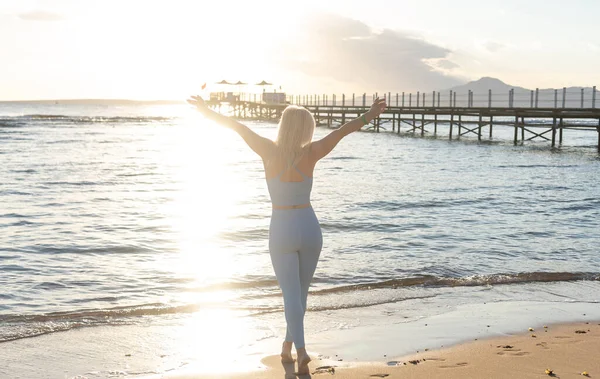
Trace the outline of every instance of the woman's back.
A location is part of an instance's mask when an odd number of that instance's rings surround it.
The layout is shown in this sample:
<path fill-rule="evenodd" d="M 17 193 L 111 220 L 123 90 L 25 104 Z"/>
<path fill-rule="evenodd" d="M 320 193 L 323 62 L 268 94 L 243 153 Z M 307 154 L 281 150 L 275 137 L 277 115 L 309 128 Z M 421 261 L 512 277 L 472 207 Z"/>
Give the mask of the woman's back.
<path fill-rule="evenodd" d="M 304 177 L 312 178 L 316 162 L 309 151 L 297 158 L 295 164 L 286 158 L 280 157 L 273 157 L 270 159 L 264 161 L 265 175 L 266 179 L 269 180 L 278 176 L 282 182 L 300 182 L 304 180 Z"/>
<path fill-rule="evenodd" d="M 310 195 L 312 188 L 312 179 L 315 163 L 308 153 L 296 159 L 295 162 L 291 159 L 285 159 L 281 157 L 274 158 L 264 162 L 265 170 L 265 175 L 271 199 L 273 206 L 280 207 L 287 207 L 306 206 L 310 204 Z"/>

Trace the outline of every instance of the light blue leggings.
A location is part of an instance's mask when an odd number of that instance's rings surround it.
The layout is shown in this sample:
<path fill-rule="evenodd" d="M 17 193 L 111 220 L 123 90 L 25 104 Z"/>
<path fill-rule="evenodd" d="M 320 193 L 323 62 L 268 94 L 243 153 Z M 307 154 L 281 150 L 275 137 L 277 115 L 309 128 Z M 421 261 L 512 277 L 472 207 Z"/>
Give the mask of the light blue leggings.
<path fill-rule="evenodd" d="M 269 234 L 269 249 L 272 263 L 278 282 L 283 294 L 285 316 L 287 325 L 287 329 L 285 341 L 294 342 L 296 349 L 305 347 L 304 334 L 304 316 L 307 306 L 308 290 L 316 268 L 322 247 L 322 236 L 320 226 L 312 207 L 298 209 L 280 210 L 274 209 L 272 215 Z"/>

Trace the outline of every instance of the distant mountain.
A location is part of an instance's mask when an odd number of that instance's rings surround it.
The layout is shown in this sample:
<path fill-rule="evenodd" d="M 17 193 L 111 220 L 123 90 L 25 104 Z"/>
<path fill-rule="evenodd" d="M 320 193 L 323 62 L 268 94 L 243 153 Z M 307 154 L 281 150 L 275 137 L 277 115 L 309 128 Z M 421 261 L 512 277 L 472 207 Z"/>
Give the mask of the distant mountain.
<path fill-rule="evenodd" d="M 458 86 L 442 91 L 442 93 L 451 91 L 459 93 L 465 93 L 470 90 L 476 93 L 487 93 L 490 88 L 493 93 L 508 93 L 512 88 L 517 92 L 529 92 L 530 90 L 522 87 L 510 85 L 505 83 L 497 78 L 487 77 L 482 77 L 480 79 L 466 83 L 466 84 Z"/>
<path fill-rule="evenodd" d="M 473 92 L 473 107 L 486 107 L 489 103 L 489 91 L 491 88 L 492 94 L 492 106 L 508 106 L 509 94 L 509 90 L 514 90 L 514 107 L 535 107 L 536 103 L 536 90 L 507 84 L 497 78 L 487 77 L 483 77 L 477 80 L 462 85 L 440 91 L 442 98 L 445 94 L 447 100 L 450 90 L 456 93 L 457 100 L 456 101 L 457 106 L 465 106 L 467 102 L 469 90 Z M 596 108 L 600 108 L 600 92 L 596 88 L 595 105 L 593 102 L 593 87 L 569 87 L 565 89 L 565 98 L 564 105 L 569 108 L 578 107 L 582 107 L 582 89 L 583 91 L 583 108 L 591 108 L 594 104 Z M 551 108 L 555 106 L 563 107 L 563 88 L 553 89 L 554 88 L 537 89 L 537 106 L 540 108 Z"/>

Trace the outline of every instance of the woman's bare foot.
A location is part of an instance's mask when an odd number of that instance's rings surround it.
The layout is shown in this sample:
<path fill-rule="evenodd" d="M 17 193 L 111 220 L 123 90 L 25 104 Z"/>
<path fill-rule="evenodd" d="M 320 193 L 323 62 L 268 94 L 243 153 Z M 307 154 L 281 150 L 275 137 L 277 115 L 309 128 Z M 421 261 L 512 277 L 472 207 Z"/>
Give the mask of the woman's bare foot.
<path fill-rule="evenodd" d="M 292 346 L 293 342 L 291 342 L 285 341 L 282 346 L 281 358 L 281 362 L 284 363 L 294 363 L 294 359 L 293 359 L 291 351 L 292 351 Z"/>
<path fill-rule="evenodd" d="M 308 365 L 311 360 L 304 347 L 300 349 L 297 349 L 297 353 L 298 369 L 297 374 L 300 375 L 305 375 L 310 374 L 310 369 L 309 371 Z"/>

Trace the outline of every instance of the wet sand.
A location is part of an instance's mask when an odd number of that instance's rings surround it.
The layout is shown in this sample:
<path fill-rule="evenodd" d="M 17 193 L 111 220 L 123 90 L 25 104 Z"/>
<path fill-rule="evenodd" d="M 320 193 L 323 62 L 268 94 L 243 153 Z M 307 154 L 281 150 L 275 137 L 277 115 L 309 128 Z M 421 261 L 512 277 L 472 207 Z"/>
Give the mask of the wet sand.
<path fill-rule="evenodd" d="M 411 355 L 378 362 L 347 362 L 315 356 L 310 364 L 311 375 L 300 375 L 300 379 L 311 378 L 386 378 L 390 379 L 411 378 L 442 378 L 446 379 L 471 378 L 542 378 L 546 377 L 567 378 L 600 378 L 600 321 L 583 323 L 553 325 L 536 327 L 518 334 L 505 337 L 476 340 L 451 347 L 437 350 L 415 352 Z M 270 379 L 295 378 L 293 365 L 280 363 L 278 355 L 262 358 L 262 370 L 240 373 L 231 373 L 211 374 L 188 371 L 182 371 L 148 377 L 154 379 L 160 378 L 179 379 L 198 379 L 219 378 L 254 379 L 259 378 Z"/>

